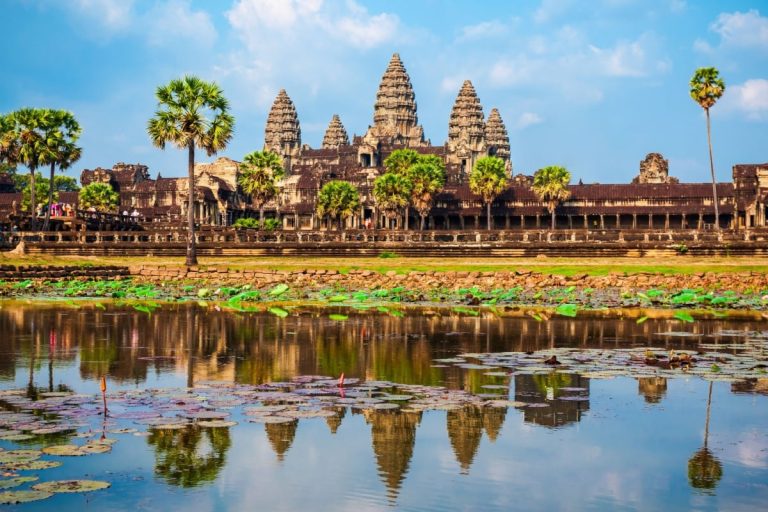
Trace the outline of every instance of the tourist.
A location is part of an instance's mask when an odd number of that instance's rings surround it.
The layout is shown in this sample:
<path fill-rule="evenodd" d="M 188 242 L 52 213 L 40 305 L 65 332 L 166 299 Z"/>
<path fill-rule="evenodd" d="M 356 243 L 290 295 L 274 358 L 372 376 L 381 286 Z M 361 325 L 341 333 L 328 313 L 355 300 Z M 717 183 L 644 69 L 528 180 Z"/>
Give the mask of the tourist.
<path fill-rule="evenodd" d="M 138 211 L 134 208 L 134 209 L 131 214 L 131 215 L 133 222 L 138 223 L 138 219 L 140 215 Z"/>

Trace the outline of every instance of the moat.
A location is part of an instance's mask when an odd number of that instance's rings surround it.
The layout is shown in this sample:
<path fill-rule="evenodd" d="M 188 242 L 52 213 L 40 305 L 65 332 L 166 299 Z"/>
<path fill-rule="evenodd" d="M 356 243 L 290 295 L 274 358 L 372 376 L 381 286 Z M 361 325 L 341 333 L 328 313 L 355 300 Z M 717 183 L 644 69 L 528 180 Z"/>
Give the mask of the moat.
<path fill-rule="evenodd" d="M 0 310 L 0 460 L 4 482 L 21 477 L 39 477 L 3 491 L 24 491 L 45 481 L 85 479 L 107 482 L 111 487 L 87 493 L 58 493 L 44 500 L 10 506 L 23 510 L 95 508 L 106 510 L 232 510 L 257 508 L 267 510 L 510 510 L 543 509 L 756 510 L 768 499 L 768 378 L 764 377 L 768 348 L 768 321 L 716 318 L 684 323 L 670 319 L 520 318 L 406 312 L 405 316 L 313 309 L 286 315 L 224 311 L 187 304 L 166 305 L 147 312 L 109 302 L 53 303 L 4 301 Z M 106 376 L 109 415 L 104 421 L 100 377 Z M 554 353 L 563 364 L 547 366 L 543 361 Z M 683 364 L 669 364 L 673 357 L 683 358 Z"/>

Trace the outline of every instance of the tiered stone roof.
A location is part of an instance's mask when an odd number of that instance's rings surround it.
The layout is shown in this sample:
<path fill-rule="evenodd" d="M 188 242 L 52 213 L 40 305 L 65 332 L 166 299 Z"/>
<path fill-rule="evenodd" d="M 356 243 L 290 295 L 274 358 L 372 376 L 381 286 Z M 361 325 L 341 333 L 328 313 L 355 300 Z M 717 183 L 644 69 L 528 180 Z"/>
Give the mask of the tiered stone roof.
<path fill-rule="evenodd" d="M 338 115 L 334 114 L 325 133 L 322 144 L 322 148 L 327 149 L 332 149 L 344 145 L 349 145 L 349 137 Z"/>
<path fill-rule="evenodd" d="M 485 126 L 483 110 L 480 101 L 472 84 L 469 80 L 465 80 L 460 90 L 452 110 L 449 123 L 448 138 L 449 147 L 458 145 L 459 141 L 465 141 L 472 146 L 482 143 L 485 133 Z"/>
<path fill-rule="evenodd" d="M 299 151 L 301 147 L 301 130 L 296 110 L 292 101 L 284 89 L 281 89 L 278 94 L 272 106 L 268 116 L 265 131 L 265 149 L 276 153 L 282 156 L 290 155 Z"/>
<path fill-rule="evenodd" d="M 491 111 L 485 126 L 485 140 L 490 154 L 492 154 L 509 162 L 510 160 L 510 144 L 507 130 L 498 110 L 494 107 Z"/>
<path fill-rule="evenodd" d="M 374 107 L 374 125 L 388 125 L 400 127 L 406 130 L 416 126 L 418 122 L 415 96 L 409 76 L 401 61 L 398 53 L 394 53 L 381 80 Z"/>

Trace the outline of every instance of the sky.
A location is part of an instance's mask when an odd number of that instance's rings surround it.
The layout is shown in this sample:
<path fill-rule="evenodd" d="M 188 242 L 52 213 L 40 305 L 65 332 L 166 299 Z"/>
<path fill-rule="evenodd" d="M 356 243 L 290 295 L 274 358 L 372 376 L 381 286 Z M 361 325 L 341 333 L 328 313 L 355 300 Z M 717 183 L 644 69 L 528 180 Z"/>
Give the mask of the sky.
<path fill-rule="evenodd" d="M 716 66 L 726 83 L 726 93 L 712 109 L 712 134 L 718 180 L 730 180 L 733 164 L 768 162 L 768 0 L 590 0 L 510 0 L 502 1 L 386 0 L 3 0 L 4 40 L 0 60 L 0 114 L 26 106 L 70 109 L 82 124 L 83 158 L 67 173 L 77 177 L 83 168 L 110 167 L 116 162 L 145 163 L 153 176 L 184 176 L 187 157 L 176 148 L 156 149 L 146 134 L 146 123 L 156 110 L 155 88 L 188 73 L 220 84 L 236 119 L 234 138 L 220 155 L 236 159 L 263 147 L 265 118 L 279 89 L 285 88 L 297 107 L 304 143 L 317 148 L 333 114 L 339 114 L 350 136 L 364 133 L 372 121 L 376 89 L 392 54 L 398 51 L 410 75 L 426 137 L 436 146 L 445 143 L 451 109 L 463 80 L 471 79 L 486 112 L 498 107 L 508 129 L 514 173 L 531 174 L 546 165 L 565 165 L 572 173 L 574 182 L 627 183 L 638 173 L 639 162 L 650 152 L 661 152 L 669 161 L 671 175 L 693 182 L 710 180 L 704 111 L 689 97 L 689 80 L 697 67 Z"/>

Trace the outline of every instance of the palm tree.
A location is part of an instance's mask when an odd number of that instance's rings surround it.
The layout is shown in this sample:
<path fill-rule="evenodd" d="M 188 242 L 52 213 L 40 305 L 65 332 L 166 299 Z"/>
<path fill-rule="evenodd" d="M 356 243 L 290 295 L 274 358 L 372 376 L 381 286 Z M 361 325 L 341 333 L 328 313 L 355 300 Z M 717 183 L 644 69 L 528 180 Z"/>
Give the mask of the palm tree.
<path fill-rule="evenodd" d="M 505 163 L 500 157 L 489 156 L 478 159 L 469 177 L 469 183 L 471 191 L 475 194 L 480 195 L 486 205 L 487 215 L 487 229 L 491 230 L 492 226 L 491 205 L 494 199 L 507 187 L 508 179 Z"/>
<path fill-rule="evenodd" d="M 547 209 L 551 216 L 551 229 L 555 230 L 555 209 L 560 202 L 564 201 L 570 197 L 571 193 L 567 188 L 571 178 L 570 172 L 564 167 L 558 166 L 549 166 L 538 170 L 534 174 L 532 188 L 539 200 L 547 203 Z"/>
<path fill-rule="evenodd" d="M 264 222 L 264 205 L 270 200 L 276 196 L 278 191 L 276 183 L 284 174 L 280 156 L 270 151 L 253 151 L 245 156 L 240 166 L 240 175 L 238 179 L 238 183 L 244 192 L 250 196 L 252 201 L 259 209 L 259 222 L 262 229 Z"/>
<path fill-rule="evenodd" d="M 373 186 L 373 196 L 377 206 L 384 214 L 388 218 L 396 218 L 400 211 L 406 207 L 409 203 L 413 187 L 413 183 L 407 178 L 398 174 L 388 172 L 375 179 Z"/>
<path fill-rule="evenodd" d="M 43 231 L 47 230 L 49 225 L 51 206 L 53 202 L 55 179 L 55 170 L 57 163 L 60 169 L 64 170 L 80 159 L 82 149 L 75 144 L 80 135 L 81 131 L 79 124 L 72 113 L 60 110 L 51 110 L 47 118 L 47 124 L 45 128 L 45 137 L 48 150 L 44 156 L 42 163 L 50 164 L 50 183 L 48 195 L 48 205 L 43 226 Z"/>
<path fill-rule="evenodd" d="M 346 181 L 334 180 L 325 184 L 319 192 L 317 200 L 316 209 L 318 215 L 323 216 L 327 215 L 338 220 L 338 229 L 342 229 L 342 220 L 354 214 L 360 206 L 360 202 L 358 190 L 350 183 Z"/>
<path fill-rule="evenodd" d="M 81 189 L 79 193 L 79 203 L 81 208 L 88 208 L 92 207 L 100 212 L 110 212 L 115 210 L 119 204 L 119 194 L 114 190 L 110 184 L 93 182 L 89 184 Z"/>
<path fill-rule="evenodd" d="M 706 112 L 707 136 L 712 184 L 715 215 L 715 225 L 717 230 L 720 230 L 719 217 L 719 210 L 711 138 L 710 113 L 710 109 L 725 92 L 725 85 L 724 80 L 720 79 L 718 70 L 713 67 L 697 69 L 690 82 L 690 94 L 693 100 L 697 102 Z"/>
<path fill-rule="evenodd" d="M 402 176 L 405 176 L 409 168 L 420 161 L 421 156 L 415 151 L 411 149 L 399 149 L 392 152 L 384 161 L 384 165 L 387 172 Z M 404 222 L 404 229 L 409 230 L 409 210 L 410 202 L 405 205 Z"/>
<path fill-rule="evenodd" d="M 436 161 L 421 161 L 413 165 L 407 170 L 406 175 L 408 179 L 412 184 L 411 197 L 411 202 L 420 215 L 420 230 L 424 230 L 425 217 L 431 208 L 434 196 L 445 186 L 446 177 L 444 165 L 438 157 Z"/>
<path fill-rule="evenodd" d="M 188 227 L 186 265 L 197 265 L 195 237 L 194 210 L 195 182 L 194 176 L 195 148 L 205 149 L 209 157 L 226 147 L 233 134 L 234 119 L 228 112 L 229 105 L 220 87 L 212 82 L 206 82 L 194 76 L 186 76 L 158 87 L 156 93 L 158 109 L 154 117 L 149 120 L 147 129 L 154 146 L 164 149 L 167 143 L 171 143 L 180 149 L 188 149 Z"/>
<path fill-rule="evenodd" d="M 49 161 L 52 157 L 50 149 L 46 143 L 45 129 L 48 124 L 51 111 L 46 109 L 23 108 L 5 116 L 0 124 L 0 150 L 3 160 L 11 166 L 24 165 L 29 169 L 29 188 L 30 192 L 29 211 L 31 215 L 30 228 L 34 230 L 36 226 L 36 206 L 35 173 L 39 166 Z"/>
<path fill-rule="evenodd" d="M 715 488 L 722 477 L 722 465 L 715 455 L 708 448 L 708 440 L 712 393 L 712 387 L 713 383 L 710 380 L 706 413 L 704 444 L 689 460 L 688 465 L 688 475 L 691 486 L 698 489 L 711 490 Z"/>

